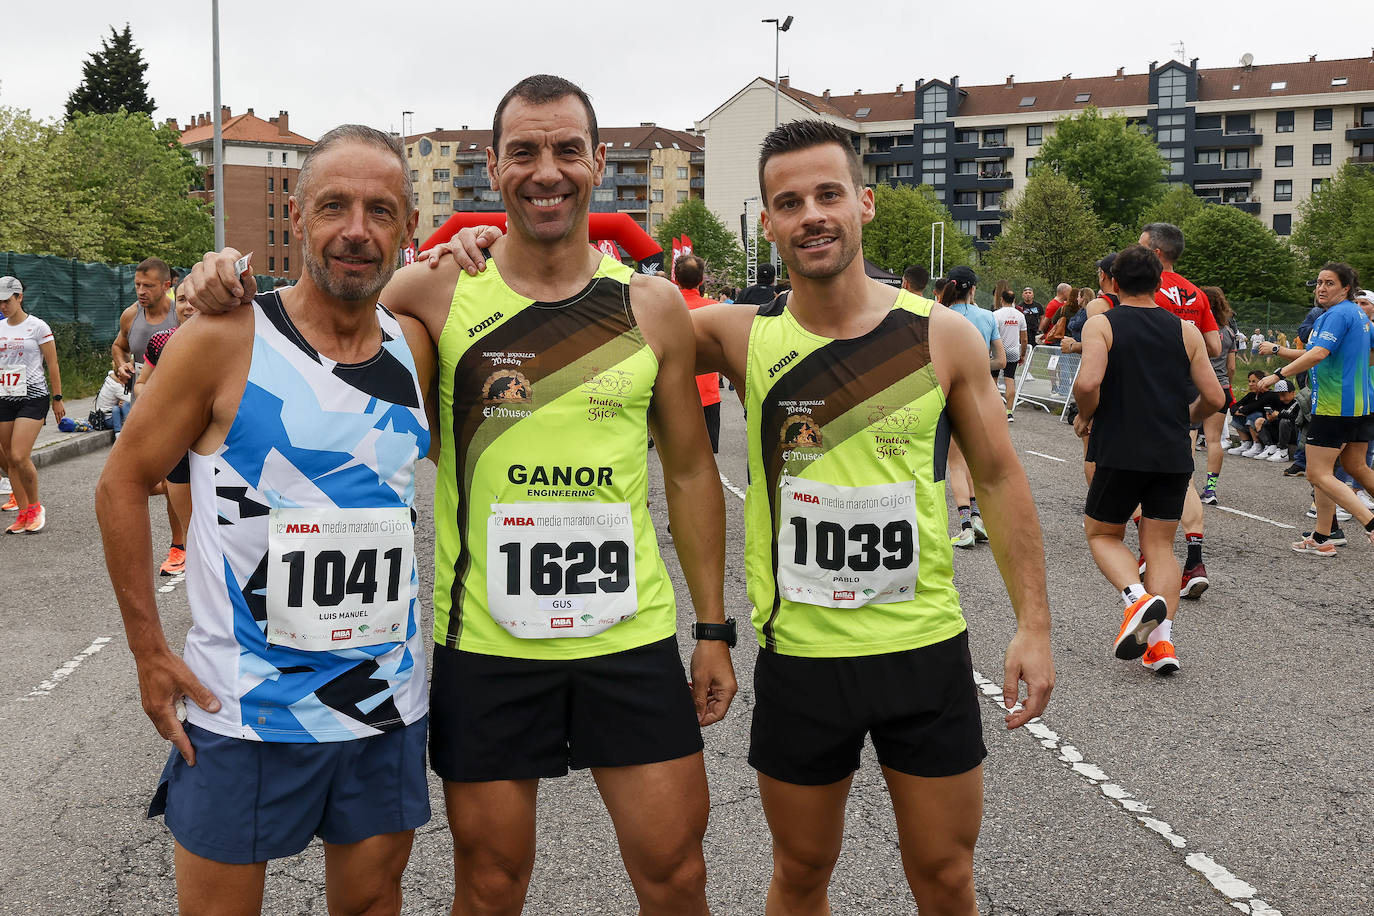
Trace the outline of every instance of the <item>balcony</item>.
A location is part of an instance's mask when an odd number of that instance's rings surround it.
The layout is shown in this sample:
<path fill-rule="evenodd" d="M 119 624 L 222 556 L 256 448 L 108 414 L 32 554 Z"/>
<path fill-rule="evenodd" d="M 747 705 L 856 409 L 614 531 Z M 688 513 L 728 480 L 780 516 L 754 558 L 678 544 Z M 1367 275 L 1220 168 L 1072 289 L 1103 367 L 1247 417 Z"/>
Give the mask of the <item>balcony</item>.
<path fill-rule="evenodd" d="M 1253 215 L 1258 215 L 1262 204 L 1257 200 L 1247 200 L 1245 201 L 1222 201 L 1227 205 L 1231 206 Z"/>
<path fill-rule="evenodd" d="M 504 201 L 495 201 L 465 199 L 453 201 L 453 212 L 505 212 Z"/>
<path fill-rule="evenodd" d="M 1374 123 L 1357 123 L 1347 127 L 1345 134 L 1347 140 L 1354 142 L 1363 142 L 1374 141 Z"/>
<path fill-rule="evenodd" d="M 1014 184 L 1014 178 L 1009 172 L 992 173 L 984 172 L 979 175 L 975 187 L 981 190 L 1011 190 Z"/>
<path fill-rule="evenodd" d="M 998 230 L 1000 233 L 1000 221 L 1006 216 L 1001 208 L 989 208 L 974 211 L 972 218 L 980 222 L 996 222 L 998 225 Z"/>
<path fill-rule="evenodd" d="M 623 212 L 644 211 L 647 209 L 648 201 L 647 197 L 619 197 L 615 199 L 616 211 Z"/>
<path fill-rule="evenodd" d="M 470 174 L 455 174 L 452 178 L 452 186 L 455 188 L 484 188 L 489 187 L 490 183 L 488 176 L 475 172 Z"/>
<path fill-rule="evenodd" d="M 705 156 L 704 152 L 693 152 L 689 154 L 689 162 L 692 164 L 699 164 L 704 165 L 705 160 Z"/>
<path fill-rule="evenodd" d="M 1374 155 L 1355 155 L 1347 158 L 1348 163 L 1361 165 L 1374 164 Z"/>
<path fill-rule="evenodd" d="M 1227 132 L 1221 129 L 1203 129 L 1194 131 L 1192 138 L 1195 147 L 1206 148 L 1251 148 L 1261 146 L 1263 142 L 1263 134 L 1255 130 Z"/>
<path fill-rule="evenodd" d="M 1262 173 L 1260 167 L 1234 168 L 1226 168 L 1219 164 L 1195 165 L 1188 170 L 1189 177 L 1194 181 L 1219 182 L 1247 182 L 1259 179 Z"/>
<path fill-rule="evenodd" d="M 979 175 L 976 173 L 952 173 L 948 175 L 947 183 L 947 187 L 954 190 L 966 190 L 980 187 L 979 180 Z M 984 187 L 995 187 L 991 185 L 981 185 Z"/>
<path fill-rule="evenodd" d="M 648 185 L 648 174 L 638 172 L 620 172 L 615 175 L 608 175 L 603 179 L 602 187 L 643 187 Z"/>
<path fill-rule="evenodd" d="M 690 179 L 689 186 L 693 189 L 704 189 L 704 177 L 695 177 Z"/>

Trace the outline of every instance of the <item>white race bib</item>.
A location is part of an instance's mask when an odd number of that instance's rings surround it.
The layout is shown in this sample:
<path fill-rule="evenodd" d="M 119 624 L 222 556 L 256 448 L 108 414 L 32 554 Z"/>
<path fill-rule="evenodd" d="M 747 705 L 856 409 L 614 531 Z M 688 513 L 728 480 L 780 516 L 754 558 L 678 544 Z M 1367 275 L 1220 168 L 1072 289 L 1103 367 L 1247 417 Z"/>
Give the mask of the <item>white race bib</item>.
<path fill-rule="evenodd" d="M 783 599 L 830 608 L 857 608 L 868 604 L 909 600 L 914 594 L 919 566 L 919 546 L 916 522 L 914 481 L 855 487 L 840 486 L 784 475 L 779 484 L 779 510 L 777 583 Z"/>
<path fill-rule="evenodd" d="M 414 532 L 408 507 L 356 509 L 326 508 L 280 508 L 271 510 L 269 521 L 266 642 L 313 651 L 327 651 L 405 641 L 411 601 L 411 580 L 414 569 Z"/>
<path fill-rule="evenodd" d="M 0 398 L 27 398 L 28 392 L 27 366 L 20 364 L 12 364 L 10 365 L 0 365 Z"/>
<path fill-rule="evenodd" d="M 502 628 L 521 638 L 584 637 L 595 635 L 636 615 L 638 609 L 633 525 L 629 503 L 562 503 L 530 502 L 526 503 L 493 504 L 488 523 L 486 573 L 489 613 Z"/>

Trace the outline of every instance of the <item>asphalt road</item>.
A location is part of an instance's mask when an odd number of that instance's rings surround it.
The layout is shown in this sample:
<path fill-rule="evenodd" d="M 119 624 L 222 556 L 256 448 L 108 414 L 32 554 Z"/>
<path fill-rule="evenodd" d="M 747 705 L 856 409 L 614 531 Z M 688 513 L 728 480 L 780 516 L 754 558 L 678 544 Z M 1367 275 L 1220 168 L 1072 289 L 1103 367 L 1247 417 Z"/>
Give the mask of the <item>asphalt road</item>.
<path fill-rule="evenodd" d="M 1370 545 L 1356 539 L 1332 561 L 1289 552 L 1308 499 L 1305 482 L 1280 477 L 1281 465 L 1229 458 L 1220 489 L 1225 510 L 1207 510 L 1207 563 L 1213 586 L 1199 603 L 1185 602 L 1174 632 L 1184 670 L 1167 680 L 1110 656 L 1121 601 L 1093 567 L 1082 538 L 1080 447 L 1066 426 L 1023 408 L 1011 430 L 1037 498 L 1045 544 L 1059 682 L 1046 715 L 1030 729 L 1006 733 L 993 695 L 986 698 L 986 808 L 975 868 L 982 914 L 1349 914 L 1374 912 L 1374 805 L 1367 776 L 1374 761 L 1374 670 L 1366 650 L 1374 631 Z M 143 914 L 175 912 L 170 839 L 161 823 L 142 817 L 167 751 L 139 708 L 134 667 L 105 575 L 91 501 L 103 450 L 41 471 L 49 528 L 37 536 L 0 536 L 5 601 L 0 603 L 5 663 L 0 674 L 0 914 Z M 727 720 L 708 729 L 706 758 L 713 798 L 707 853 L 710 903 L 717 914 L 760 914 L 770 868 L 769 840 L 752 771 L 745 762 L 755 646 L 745 641 L 734 653 L 742 689 Z M 633 913 L 635 905 L 607 817 L 587 773 L 578 773 L 542 787 L 538 857 L 526 912 L 538 914 Z M 867 753 L 850 801 L 845 846 L 831 890 L 835 913 L 894 914 L 916 911 L 900 869 L 891 810 L 873 758 Z M 955 558 L 977 671 L 1000 685 L 1001 654 L 1014 628 L 1010 605 L 989 550 L 985 545 Z M 451 850 L 437 784 L 430 785 L 436 817 L 421 831 L 405 878 L 407 914 L 445 913 L 451 892 Z M 267 913 L 323 913 L 322 851 L 317 843 L 301 857 L 270 866 Z M 727 489 L 728 544 L 727 601 L 735 616 L 748 618 L 741 558 L 743 503 Z M 741 411 L 727 401 L 719 469 L 735 487 L 745 486 Z M 183 585 L 175 582 L 160 598 L 166 630 L 177 645 L 190 622 Z M 664 555 L 681 587 L 658 485 L 652 495 Z M 428 582 L 433 538 L 422 511 L 421 569 Z M 165 514 L 154 500 L 155 539 L 165 544 Z M 681 645 L 688 652 L 690 611 L 682 608 Z M 422 499 L 427 503 L 434 473 L 425 465 Z"/>

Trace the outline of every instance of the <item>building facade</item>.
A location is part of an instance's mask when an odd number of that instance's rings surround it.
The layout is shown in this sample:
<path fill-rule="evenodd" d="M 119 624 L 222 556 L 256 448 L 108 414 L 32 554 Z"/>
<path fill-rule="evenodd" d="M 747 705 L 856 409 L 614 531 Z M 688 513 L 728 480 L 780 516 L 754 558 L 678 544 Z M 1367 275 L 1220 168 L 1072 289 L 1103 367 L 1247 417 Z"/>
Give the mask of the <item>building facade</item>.
<path fill-rule="evenodd" d="M 798 91 L 782 78 L 778 87 L 779 121 L 818 117 L 848 129 L 863 162 L 867 182 L 927 184 L 949 208 L 959 228 L 984 249 L 1001 232 L 1006 198 L 1024 187 L 1040 145 L 1054 132 L 1055 120 L 1094 106 L 1108 114 L 1121 114 L 1150 131 L 1169 163 L 1169 181 L 1188 185 L 1205 200 L 1232 205 L 1255 215 L 1282 236 L 1291 233 L 1301 203 L 1346 162 L 1374 163 L 1374 57 L 1320 62 L 1313 58 L 1306 62 L 1200 69 L 1197 60 L 1151 63 L 1146 73 L 1084 78 L 1019 83 L 1010 75 L 1002 85 L 962 87 L 957 80 L 918 80 L 914 89 L 835 96 Z M 774 83 L 760 77 L 696 124 L 706 146 L 707 204 L 728 225 L 737 225 L 746 199 L 757 196 L 757 145 L 773 125 Z"/>
<path fill-rule="evenodd" d="M 181 133 L 181 143 L 199 164 L 207 169 L 204 187 L 191 192 L 217 206 L 224 200 L 226 244 L 242 252 L 254 252 L 252 271 L 295 281 L 300 275 L 299 245 L 290 232 L 288 199 L 305 155 L 315 141 L 290 131 L 288 111 L 266 120 L 257 117 L 252 108 L 235 117 L 227 106 L 221 110 L 221 129 L 224 158 L 224 185 L 222 196 L 214 185 L 213 120 L 210 113 L 197 114 Z M 174 120 L 170 126 L 182 130 Z"/>
<path fill-rule="evenodd" d="M 606 172 L 602 182 L 593 192 L 591 212 L 625 212 L 650 234 L 680 202 L 704 197 L 704 152 L 698 136 L 645 123 L 633 128 L 599 127 L 600 140 L 607 146 Z M 463 128 L 459 130 L 436 130 L 404 138 L 419 217 L 416 245 L 457 212 L 504 212 L 500 193 L 492 189 L 487 167 L 486 149 L 491 145 L 492 131 Z"/>

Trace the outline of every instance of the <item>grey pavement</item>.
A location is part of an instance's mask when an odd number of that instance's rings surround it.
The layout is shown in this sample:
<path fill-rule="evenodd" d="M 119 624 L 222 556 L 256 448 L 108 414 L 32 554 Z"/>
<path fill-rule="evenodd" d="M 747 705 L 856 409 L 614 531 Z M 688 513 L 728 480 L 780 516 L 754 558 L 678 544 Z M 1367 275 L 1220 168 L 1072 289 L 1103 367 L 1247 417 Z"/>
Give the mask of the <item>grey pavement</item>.
<path fill-rule="evenodd" d="M 1067 426 L 1023 408 L 1011 430 L 1037 499 L 1049 578 L 1058 684 L 1038 730 L 1007 733 L 991 697 L 984 705 L 985 811 L 974 871 L 983 915 L 1233 914 L 1327 916 L 1374 912 L 1369 850 L 1374 848 L 1374 804 L 1367 775 L 1374 763 L 1374 671 L 1367 652 L 1374 625 L 1368 594 L 1374 550 L 1357 536 L 1331 561 L 1290 552 L 1308 497 L 1305 482 L 1280 477 L 1282 465 L 1229 458 L 1219 488 L 1224 507 L 1207 509 L 1207 562 L 1213 585 L 1200 602 L 1185 602 L 1174 631 L 1184 670 L 1168 680 L 1110 656 L 1121 601 L 1092 565 L 1083 540 L 1081 448 Z M 6 663 L 0 677 L 0 914 L 138 914 L 175 912 L 170 839 L 160 822 L 142 817 L 167 750 L 140 710 L 134 667 L 105 574 L 91 498 L 104 450 L 49 466 L 39 473 L 50 526 L 38 535 L 0 537 L 9 600 L 0 605 Z M 707 840 L 708 896 L 716 914 L 761 914 L 770 868 L 769 837 L 746 756 L 755 645 L 746 639 L 733 654 L 742 689 L 727 719 L 705 732 L 713 811 Z M 537 861 L 526 912 L 536 914 L 633 914 L 636 905 L 618 857 L 613 830 L 586 772 L 541 787 Z M 891 810 L 876 762 L 868 751 L 850 797 L 844 849 L 831 886 L 835 913 L 892 914 L 916 912 L 902 873 Z M 1001 683 L 1001 655 L 1014 629 L 1013 612 L 987 545 L 954 557 L 975 666 L 990 681 Z M 407 914 L 444 914 L 452 891 L 451 848 L 438 785 L 430 783 L 435 818 L 419 832 L 405 882 Z M 301 856 L 269 867 L 266 913 L 323 913 L 322 853 L 318 843 Z M 743 503 L 727 490 L 727 605 L 737 618 L 748 617 L 742 567 Z M 655 457 L 651 500 L 663 553 L 678 587 L 681 649 L 687 657 L 690 611 L 666 522 Z M 726 400 L 721 473 L 741 490 L 746 481 L 741 410 Z M 182 582 L 162 580 L 161 609 L 169 638 L 178 646 L 190 621 Z M 420 489 L 422 595 L 432 582 L 431 465 L 425 464 Z M 154 498 L 155 545 L 166 547 L 165 513 Z"/>
<path fill-rule="evenodd" d="M 58 420 L 50 413 L 36 440 L 32 455 L 35 465 L 41 468 L 110 446 L 114 440 L 113 431 L 100 431 L 65 433 L 58 429 Z M 86 421 L 95 401 L 94 397 L 64 401 L 68 417 L 78 421 Z"/>

